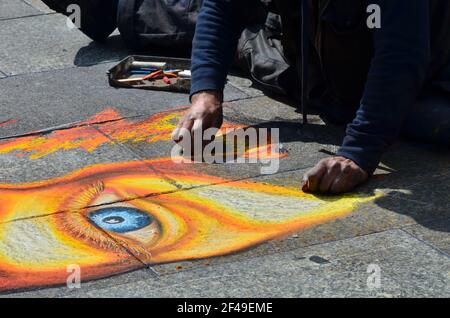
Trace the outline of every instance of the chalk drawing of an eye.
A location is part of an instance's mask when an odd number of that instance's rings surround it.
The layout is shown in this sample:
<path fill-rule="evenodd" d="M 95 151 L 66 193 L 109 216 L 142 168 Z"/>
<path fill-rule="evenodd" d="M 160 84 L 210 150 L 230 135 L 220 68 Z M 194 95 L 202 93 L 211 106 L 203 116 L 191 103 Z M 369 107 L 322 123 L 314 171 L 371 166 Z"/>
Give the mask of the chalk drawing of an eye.
<path fill-rule="evenodd" d="M 141 162 L 136 161 L 90 166 L 58 178 L 26 184 L 0 184 L 0 206 L 0 291 L 63 284 L 67 278 L 67 264 L 79 264 L 82 268 L 83 280 L 95 279 L 140 268 L 145 264 L 158 264 L 206 258 L 234 253 L 267 241 L 283 237 L 348 215 L 361 203 L 375 200 L 379 194 L 369 196 L 356 194 L 337 197 L 317 197 L 303 192 L 298 189 L 253 180 L 235 181 L 198 173 L 191 164 L 177 165 L 169 157 Z M 165 171 L 163 177 L 153 171 Z M 181 189 L 166 180 L 174 180 Z"/>
<path fill-rule="evenodd" d="M 154 219 L 147 213 L 134 208 L 124 207 L 112 207 L 98 210 L 91 212 L 88 216 L 91 222 L 95 225 L 107 231 L 119 233 L 126 233 L 142 229 L 154 222 Z"/>

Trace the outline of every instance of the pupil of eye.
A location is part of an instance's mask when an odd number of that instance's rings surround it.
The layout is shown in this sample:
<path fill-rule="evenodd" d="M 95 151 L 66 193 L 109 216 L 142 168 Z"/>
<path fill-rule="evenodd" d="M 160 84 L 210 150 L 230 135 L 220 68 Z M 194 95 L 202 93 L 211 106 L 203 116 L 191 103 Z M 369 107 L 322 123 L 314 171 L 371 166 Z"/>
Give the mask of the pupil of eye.
<path fill-rule="evenodd" d="M 110 216 L 112 217 L 107 217 L 102 220 L 104 223 L 113 224 L 117 224 L 122 223 L 126 220 L 124 218 L 116 216 Z"/>
<path fill-rule="evenodd" d="M 139 230 L 152 224 L 155 220 L 147 212 L 131 207 L 123 207 L 118 206 L 114 207 L 110 207 L 97 210 L 90 213 L 88 215 L 89 220 L 96 226 L 107 231 L 119 233 L 126 233 Z"/>

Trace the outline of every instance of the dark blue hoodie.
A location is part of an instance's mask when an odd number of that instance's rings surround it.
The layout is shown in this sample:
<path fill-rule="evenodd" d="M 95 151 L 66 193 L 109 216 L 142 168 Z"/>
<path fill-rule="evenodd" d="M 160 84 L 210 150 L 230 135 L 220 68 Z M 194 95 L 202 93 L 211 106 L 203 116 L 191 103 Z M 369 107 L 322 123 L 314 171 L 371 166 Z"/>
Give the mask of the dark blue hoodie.
<path fill-rule="evenodd" d="M 375 4 L 381 7 L 381 28 L 371 30 L 372 44 L 372 54 L 359 105 L 355 118 L 347 127 L 346 136 L 337 154 L 350 159 L 370 174 L 375 170 L 383 154 L 399 135 L 403 119 L 413 105 L 426 83 L 436 78 L 449 61 L 450 51 L 449 0 L 368 0 L 366 5 Z M 191 94 L 206 90 L 223 90 L 228 70 L 236 52 L 237 42 L 248 20 L 249 15 L 257 0 L 205 0 L 198 19 L 192 54 L 192 69 L 193 81 Z M 352 73 L 352 66 L 348 64 L 348 73 Z"/>

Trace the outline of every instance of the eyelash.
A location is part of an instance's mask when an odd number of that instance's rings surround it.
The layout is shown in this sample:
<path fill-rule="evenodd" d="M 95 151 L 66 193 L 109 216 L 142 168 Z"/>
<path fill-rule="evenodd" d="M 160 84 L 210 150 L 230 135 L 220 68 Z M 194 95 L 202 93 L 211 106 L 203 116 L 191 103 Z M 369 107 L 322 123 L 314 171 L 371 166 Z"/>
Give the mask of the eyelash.
<path fill-rule="evenodd" d="M 69 196 L 63 203 L 66 207 L 66 208 L 62 210 L 72 211 L 79 211 L 88 208 L 95 199 L 104 191 L 105 187 L 103 182 L 100 181 L 83 188 L 79 191 Z"/>
<path fill-rule="evenodd" d="M 123 251 L 113 238 L 110 237 L 107 233 L 91 224 L 87 218 L 87 209 L 91 204 L 105 189 L 103 182 L 100 181 L 83 188 L 79 191 L 69 196 L 64 202 L 65 209 L 63 208 L 68 213 L 63 213 L 62 216 L 58 222 L 65 233 L 69 233 L 76 238 L 84 241 L 101 249 L 113 252 L 121 252 Z"/>
<path fill-rule="evenodd" d="M 101 249 L 113 252 L 118 252 L 122 251 L 116 243 L 110 236 L 94 226 L 87 220 L 86 216 L 79 212 L 75 212 L 73 213 L 66 213 L 61 220 L 62 230 L 70 234 L 76 238 L 84 241 Z"/>
<path fill-rule="evenodd" d="M 105 188 L 104 183 L 100 181 L 82 189 L 78 192 L 70 196 L 65 202 L 67 206 L 68 213 L 64 213 L 60 221 L 63 230 L 77 238 L 97 247 L 112 252 L 124 252 L 124 248 L 134 255 L 142 255 L 147 257 L 151 257 L 150 253 L 143 247 L 138 244 L 133 244 L 130 239 L 123 237 L 120 238 L 120 242 L 109 234 L 93 225 L 88 219 L 87 215 L 89 207 L 93 201 L 99 197 Z"/>

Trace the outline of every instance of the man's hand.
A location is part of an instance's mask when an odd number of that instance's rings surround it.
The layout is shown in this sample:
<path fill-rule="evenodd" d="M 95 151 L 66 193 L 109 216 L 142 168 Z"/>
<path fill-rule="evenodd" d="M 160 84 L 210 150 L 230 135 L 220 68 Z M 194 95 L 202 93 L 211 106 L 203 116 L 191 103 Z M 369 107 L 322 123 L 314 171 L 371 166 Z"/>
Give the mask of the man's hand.
<path fill-rule="evenodd" d="M 223 122 L 222 101 L 222 96 L 219 92 L 211 91 L 205 91 L 194 95 L 192 98 L 192 104 L 185 114 L 172 135 L 172 139 L 177 143 L 181 141 L 182 137 L 182 129 L 186 129 L 193 137 L 193 132 L 197 130 L 205 130 L 209 128 L 220 128 Z"/>
<path fill-rule="evenodd" d="M 305 174 L 302 181 L 302 190 L 306 192 L 317 192 L 338 194 L 350 191 L 367 180 L 370 176 L 353 161 L 342 157 L 331 157 L 320 161 L 317 165 Z"/>

